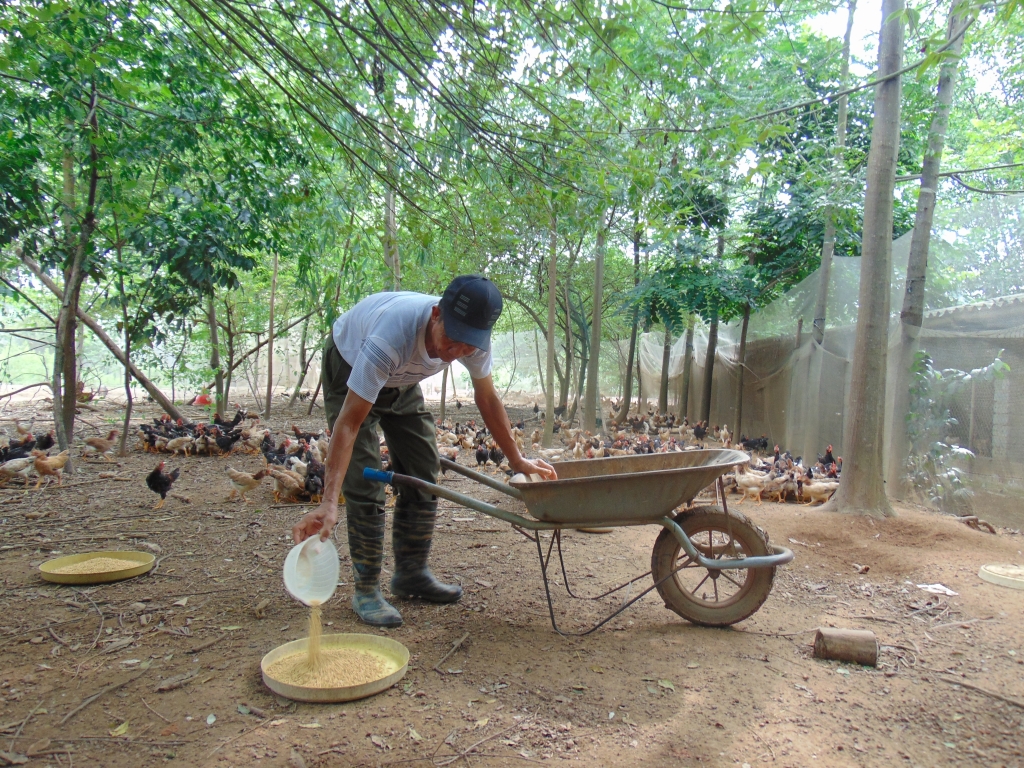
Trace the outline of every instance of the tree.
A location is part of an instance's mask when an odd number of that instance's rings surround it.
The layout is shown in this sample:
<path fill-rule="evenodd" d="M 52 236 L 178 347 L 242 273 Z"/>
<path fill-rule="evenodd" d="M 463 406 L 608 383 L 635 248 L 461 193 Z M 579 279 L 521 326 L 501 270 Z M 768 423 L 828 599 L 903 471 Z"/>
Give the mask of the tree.
<path fill-rule="evenodd" d="M 963 41 L 967 26 L 956 10 L 961 0 L 955 0 L 947 21 L 947 50 L 940 70 L 935 107 L 922 166 L 917 209 L 908 262 L 904 298 L 900 319 L 900 338 L 896 361 L 891 436 L 888 452 L 887 483 L 889 494 L 902 499 L 904 492 L 904 469 L 909 446 L 909 437 L 906 426 L 910 409 L 912 368 L 917 348 L 917 337 L 923 322 L 928 255 L 941 162 Z"/>
<path fill-rule="evenodd" d="M 875 114 L 868 162 L 858 317 L 849 397 L 848 428 L 845 435 L 843 482 L 828 506 L 839 511 L 876 516 L 890 516 L 894 513 L 886 497 L 883 480 L 882 449 L 885 407 L 878 393 L 885 391 L 888 323 L 889 316 L 894 183 L 899 142 L 902 87 L 899 72 L 902 66 L 904 29 L 903 0 L 883 0 L 878 72 L 881 80 L 875 90 Z"/>

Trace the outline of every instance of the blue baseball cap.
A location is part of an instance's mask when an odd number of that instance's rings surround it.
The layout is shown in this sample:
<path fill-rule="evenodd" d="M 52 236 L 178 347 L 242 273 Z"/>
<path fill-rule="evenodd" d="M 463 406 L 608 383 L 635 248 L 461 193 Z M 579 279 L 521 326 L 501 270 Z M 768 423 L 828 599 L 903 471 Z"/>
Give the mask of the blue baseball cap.
<path fill-rule="evenodd" d="M 489 350 L 491 330 L 502 312 L 503 302 L 500 292 L 490 280 L 480 275 L 461 275 L 452 280 L 444 292 L 439 304 L 444 325 L 445 334 L 454 341 L 468 344 L 482 350 Z"/>

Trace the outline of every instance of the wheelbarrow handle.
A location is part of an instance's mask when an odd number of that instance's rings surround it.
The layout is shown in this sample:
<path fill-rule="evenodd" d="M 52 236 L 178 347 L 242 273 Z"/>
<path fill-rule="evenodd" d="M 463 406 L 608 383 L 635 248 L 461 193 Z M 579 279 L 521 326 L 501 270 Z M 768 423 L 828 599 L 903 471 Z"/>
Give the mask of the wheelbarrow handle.
<path fill-rule="evenodd" d="M 372 482 L 376 482 L 388 484 L 392 484 L 394 473 L 389 471 L 378 470 L 370 467 L 365 467 L 363 470 L 363 475 L 364 479 Z"/>

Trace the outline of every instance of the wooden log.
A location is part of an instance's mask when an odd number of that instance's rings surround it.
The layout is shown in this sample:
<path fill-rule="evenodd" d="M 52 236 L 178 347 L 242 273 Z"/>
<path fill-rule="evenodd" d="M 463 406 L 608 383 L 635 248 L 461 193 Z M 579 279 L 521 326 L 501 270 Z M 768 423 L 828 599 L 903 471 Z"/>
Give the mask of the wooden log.
<path fill-rule="evenodd" d="M 834 628 L 819 628 L 815 636 L 814 647 L 814 656 L 818 658 L 850 662 L 876 667 L 879 647 L 875 634 L 869 630 L 857 630 Z"/>

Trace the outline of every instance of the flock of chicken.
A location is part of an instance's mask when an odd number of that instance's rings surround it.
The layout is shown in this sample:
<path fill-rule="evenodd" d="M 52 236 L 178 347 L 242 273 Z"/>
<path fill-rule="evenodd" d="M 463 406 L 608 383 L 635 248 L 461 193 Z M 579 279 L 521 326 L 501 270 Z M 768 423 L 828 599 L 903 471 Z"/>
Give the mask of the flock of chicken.
<path fill-rule="evenodd" d="M 277 444 L 269 429 L 259 427 L 259 417 L 239 407 L 231 421 L 214 416 L 211 424 L 176 421 L 165 415 L 139 426 L 136 448 L 145 452 L 189 455 L 226 456 L 235 452 L 262 453 L 266 466 L 253 474 L 226 467 L 232 490 L 228 498 L 248 503 L 246 494 L 258 488 L 267 477 L 272 481 L 275 501 L 320 501 L 324 487 L 324 467 L 331 431 L 307 433 L 292 425 L 292 434 Z M 729 448 L 734 444 L 728 427 L 698 422 L 691 426 L 687 420 L 648 412 L 631 418 L 620 426 L 609 418 L 609 434 L 593 434 L 556 420 L 553 429 L 559 445 L 542 449 L 543 424 L 532 430 L 529 441 L 533 454 L 550 461 L 575 460 L 696 450 L 706 447 L 710 441 Z M 826 502 L 837 489 L 843 460 L 834 458 L 831 444 L 813 466 L 776 447 L 771 458 L 758 458 L 758 453 L 768 453 L 768 439 L 763 435 L 754 439 L 742 436 L 735 444 L 754 455 L 749 464 L 742 465 L 724 477 L 727 490 L 741 494 L 740 503 L 751 497 L 760 503 L 764 497 L 781 502 L 791 499 L 809 504 Z M 0 436 L 0 485 L 20 476 L 27 487 L 31 473 L 38 475 L 37 487 L 54 476 L 60 485 L 68 451 L 47 457 L 47 451 L 54 446 L 54 433 L 35 434 L 18 424 L 16 437 Z M 477 466 L 493 466 L 510 478 L 514 474 L 486 427 L 478 428 L 476 420 L 452 423 L 449 419 L 436 428 L 440 455 L 457 462 L 461 452 L 472 450 Z M 147 486 L 161 497 L 155 508 L 162 506 L 181 470 L 167 471 L 163 460 L 146 477 Z M 120 432 L 112 429 L 105 438 L 92 437 L 84 441 L 83 458 L 102 457 L 111 462 Z M 522 420 L 512 426 L 512 434 L 520 450 L 526 453 L 527 427 Z M 381 440 L 381 463 L 389 465 L 388 448 Z"/>
<path fill-rule="evenodd" d="M 246 473 L 229 466 L 226 470 L 232 488 L 228 500 L 237 498 L 244 504 L 249 503 L 246 494 L 256 489 L 266 477 L 273 481 L 274 502 L 311 500 L 317 502 L 322 498 L 324 486 L 324 462 L 329 442 L 329 430 L 309 434 L 292 425 L 294 439 L 288 436 L 278 445 L 269 429 L 258 427 L 259 417 L 240 408 L 229 422 L 214 415 L 213 424 L 177 422 L 166 415 L 140 426 L 137 436 L 139 449 L 147 452 L 191 455 L 226 456 L 238 451 L 263 454 L 266 466 L 254 473 Z M 146 478 L 147 486 L 162 497 L 157 507 L 161 506 L 181 471 L 165 472 L 165 462 L 161 462 Z M 252 423 L 243 427 L 243 420 Z"/>

